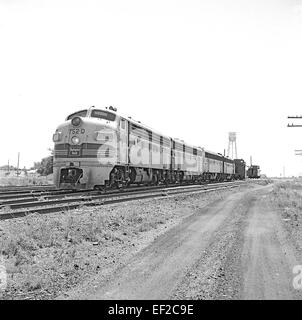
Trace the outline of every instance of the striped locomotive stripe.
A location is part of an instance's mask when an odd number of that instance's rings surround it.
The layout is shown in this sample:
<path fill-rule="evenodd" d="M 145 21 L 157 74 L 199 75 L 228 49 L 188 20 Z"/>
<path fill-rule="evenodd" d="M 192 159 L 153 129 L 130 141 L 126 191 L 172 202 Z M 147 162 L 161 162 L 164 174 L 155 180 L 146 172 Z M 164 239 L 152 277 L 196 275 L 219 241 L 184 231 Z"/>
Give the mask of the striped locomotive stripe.
<path fill-rule="evenodd" d="M 223 157 L 218 155 L 207 152 L 205 152 L 205 158 L 213 159 L 216 160 L 223 161 Z M 224 162 L 233 164 L 234 162 L 234 161 L 225 157 L 224 158 Z"/>
<path fill-rule="evenodd" d="M 54 157 L 57 158 L 78 158 L 82 157 L 89 158 L 97 158 L 98 154 L 98 149 L 103 145 L 99 143 L 84 143 L 78 146 L 74 145 L 71 145 L 67 143 L 62 143 L 64 144 L 56 144 L 54 150 Z M 100 155 L 98 156 L 102 156 L 103 151 Z M 70 152 L 73 151 L 74 153 Z"/>

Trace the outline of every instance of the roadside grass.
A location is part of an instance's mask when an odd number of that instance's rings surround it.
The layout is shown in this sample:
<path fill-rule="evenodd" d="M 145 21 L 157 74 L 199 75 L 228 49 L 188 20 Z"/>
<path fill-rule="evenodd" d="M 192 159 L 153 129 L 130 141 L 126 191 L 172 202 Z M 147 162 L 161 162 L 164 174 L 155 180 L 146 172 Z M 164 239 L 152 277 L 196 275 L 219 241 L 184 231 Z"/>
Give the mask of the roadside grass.
<path fill-rule="evenodd" d="M 297 179 L 297 180 L 276 183 L 273 188 L 271 195 L 272 200 L 275 205 L 277 205 L 281 213 L 281 218 L 285 225 L 287 229 L 294 238 L 298 246 L 302 249 L 302 185 L 302 181 Z"/>
<path fill-rule="evenodd" d="M 275 184 L 275 189 L 277 190 L 281 189 L 288 190 L 288 189 L 293 190 L 302 190 L 302 179 L 295 179 L 293 180 L 281 181 Z"/>
<path fill-rule="evenodd" d="M 274 185 L 272 194 L 277 204 L 280 208 L 284 209 L 284 214 L 287 216 L 294 215 L 295 217 L 301 215 L 302 205 L 302 182 L 295 181 L 291 182 L 282 182 Z"/>
<path fill-rule="evenodd" d="M 48 175 L 50 176 L 20 176 L 18 177 L 16 176 L 0 177 L 0 186 L 25 186 L 51 184 L 53 183 L 52 179 L 52 175 Z"/>
<path fill-rule="evenodd" d="M 56 216 L 42 216 L 38 214 L 31 214 L 21 220 L 12 221 L 4 226 L 0 226 L 0 252 L 6 261 L 6 267 L 9 278 L 7 291 L 11 293 L 6 298 L 15 298 L 34 295 L 37 293 L 44 298 L 52 297 L 78 283 L 83 274 L 92 274 L 103 268 L 123 254 L 123 246 L 136 245 L 132 240 L 141 233 L 154 229 L 163 224 L 172 217 L 172 212 L 163 216 L 160 213 L 160 208 L 144 210 L 134 209 L 126 212 L 118 208 L 95 209 L 85 208 L 81 210 L 66 212 Z M 17 294 L 13 297 L 13 292 Z"/>

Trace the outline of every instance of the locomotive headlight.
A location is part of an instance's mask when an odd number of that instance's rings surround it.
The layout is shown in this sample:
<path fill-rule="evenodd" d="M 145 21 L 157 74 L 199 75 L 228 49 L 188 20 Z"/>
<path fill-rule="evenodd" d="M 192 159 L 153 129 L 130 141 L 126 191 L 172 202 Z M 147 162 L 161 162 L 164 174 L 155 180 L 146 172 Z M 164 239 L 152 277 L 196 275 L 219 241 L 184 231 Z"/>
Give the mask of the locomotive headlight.
<path fill-rule="evenodd" d="M 79 126 L 81 123 L 81 119 L 78 117 L 74 117 L 71 122 L 73 126 Z"/>
<path fill-rule="evenodd" d="M 71 139 L 71 142 L 76 145 L 80 143 L 80 141 L 79 137 L 75 136 L 74 135 Z"/>

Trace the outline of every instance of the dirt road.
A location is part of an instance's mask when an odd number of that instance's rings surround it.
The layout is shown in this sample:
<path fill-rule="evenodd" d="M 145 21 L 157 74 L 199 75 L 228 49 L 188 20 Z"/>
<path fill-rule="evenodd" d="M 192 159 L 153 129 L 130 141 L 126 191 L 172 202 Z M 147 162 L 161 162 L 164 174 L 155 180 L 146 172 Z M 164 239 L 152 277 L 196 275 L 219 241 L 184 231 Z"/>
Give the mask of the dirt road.
<path fill-rule="evenodd" d="M 288 237 L 282 226 L 282 221 L 279 214 L 274 208 L 269 196 L 272 186 L 259 186 L 254 189 L 235 193 L 223 200 L 217 202 L 185 218 L 181 223 L 160 236 L 147 247 L 130 260 L 126 267 L 121 268 L 103 283 L 99 283 L 93 293 L 85 293 L 79 298 L 100 299 L 302 299 L 302 291 L 295 290 L 292 285 L 294 276 L 293 267 L 302 263 L 302 256 Z"/>

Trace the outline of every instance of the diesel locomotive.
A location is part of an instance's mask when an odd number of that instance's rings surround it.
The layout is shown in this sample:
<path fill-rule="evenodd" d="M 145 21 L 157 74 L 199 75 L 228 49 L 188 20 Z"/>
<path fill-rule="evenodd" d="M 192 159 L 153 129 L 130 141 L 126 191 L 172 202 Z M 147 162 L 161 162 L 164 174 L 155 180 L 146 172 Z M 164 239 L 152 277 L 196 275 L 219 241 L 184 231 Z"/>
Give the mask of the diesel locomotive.
<path fill-rule="evenodd" d="M 53 136 L 54 146 L 54 161 L 53 165 L 54 177 L 54 184 L 61 189 L 100 189 L 114 187 L 123 187 L 133 184 L 149 184 L 194 182 L 225 181 L 245 178 L 245 162 L 241 159 L 232 160 L 218 153 L 211 152 L 201 147 L 194 146 L 183 141 L 166 136 L 131 118 L 120 115 L 115 108 L 111 107 L 102 109 L 91 107 L 69 115 L 63 123 L 58 126 Z"/>

